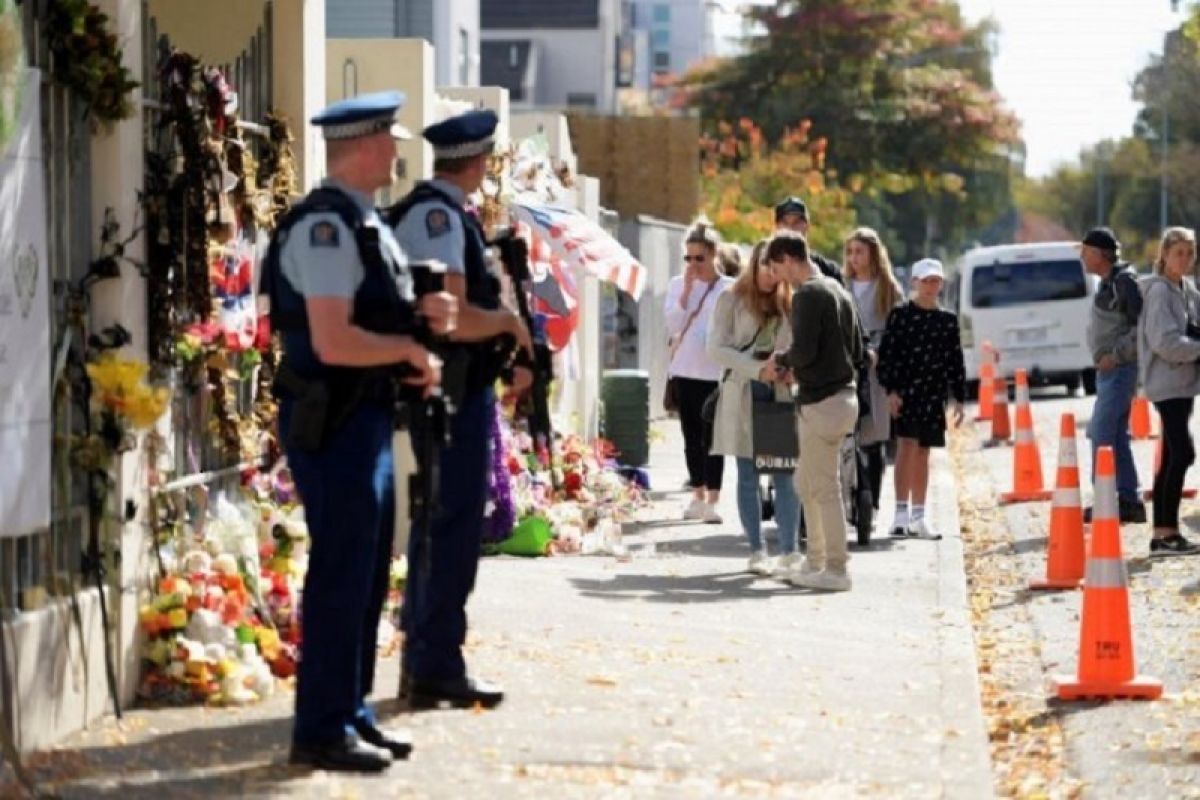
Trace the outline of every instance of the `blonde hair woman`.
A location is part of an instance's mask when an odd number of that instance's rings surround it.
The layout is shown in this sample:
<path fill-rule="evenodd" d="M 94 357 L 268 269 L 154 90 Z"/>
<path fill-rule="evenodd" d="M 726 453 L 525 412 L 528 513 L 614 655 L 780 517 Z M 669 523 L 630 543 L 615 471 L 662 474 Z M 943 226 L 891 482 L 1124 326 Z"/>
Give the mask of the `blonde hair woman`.
<path fill-rule="evenodd" d="M 869 372 L 871 413 L 862 419 L 859 430 L 859 444 L 867 455 L 871 487 L 876 509 L 878 507 L 886 461 L 884 451 L 885 444 L 891 437 L 891 423 L 886 394 L 878 379 L 875 364 L 889 313 L 905 299 L 902 290 L 894 275 L 887 249 L 877 232 L 865 226 L 852 232 L 845 241 L 843 275 L 853 296 L 864 328 L 868 336 L 872 365 Z"/>
<path fill-rule="evenodd" d="M 1140 378 L 1146 395 L 1159 412 L 1162 424 L 1162 462 L 1153 484 L 1153 534 L 1150 558 L 1200 553 L 1200 547 L 1182 536 L 1179 525 L 1179 507 L 1187 470 L 1195 460 L 1195 451 L 1189 425 L 1195 398 L 1200 390 L 1200 295 L 1191 278 L 1196 259 L 1196 237 L 1191 229 L 1173 226 L 1164 231 L 1154 269 L 1154 275 L 1139 282 L 1144 304 L 1137 325 Z"/>
<path fill-rule="evenodd" d="M 780 561 L 773 565 L 762 540 L 759 487 L 760 477 L 753 460 L 752 434 L 753 400 L 758 399 L 790 400 L 790 375 L 775 372 L 769 356 L 790 350 L 792 337 L 790 321 L 791 289 L 764 259 L 767 241 L 759 241 L 738 280 L 718 297 L 708 334 L 707 355 L 724 370 L 715 416 L 712 452 L 737 458 L 737 505 L 740 520 L 751 549 L 749 571 L 769 575 L 775 568 L 784 573 L 798 566 L 797 546 L 799 506 L 791 474 L 773 475 Z"/>
<path fill-rule="evenodd" d="M 709 454 L 712 438 L 712 424 L 704 421 L 702 411 L 704 402 L 717 386 L 722 370 L 705 352 L 709 322 L 721 291 L 733 283 L 733 279 L 720 275 L 715 264 L 721 237 L 710 224 L 701 219 L 690 228 L 685 236 L 684 271 L 672 279 L 667 288 L 664 311 L 670 343 L 668 377 L 674 384 L 679 416 L 685 443 L 685 455 L 693 497 L 684 514 L 685 519 L 700 519 L 708 523 L 718 523 L 722 521 L 716 509 L 723 477 L 724 458 Z"/>

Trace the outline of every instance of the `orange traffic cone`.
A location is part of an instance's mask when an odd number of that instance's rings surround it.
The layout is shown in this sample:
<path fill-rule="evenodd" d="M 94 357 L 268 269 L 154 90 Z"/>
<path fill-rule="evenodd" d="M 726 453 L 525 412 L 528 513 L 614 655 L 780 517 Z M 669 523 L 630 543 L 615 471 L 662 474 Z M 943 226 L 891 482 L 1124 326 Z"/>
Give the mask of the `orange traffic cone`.
<path fill-rule="evenodd" d="M 1065 700 L 1100 698 L 1158 699 L 1164 687 L 1156 679 L 1136 675 L 1128 600 L 1127 571 L 1121 550 L 1115 477 L 1115 463 L 1112 447 L 1105 446 L 1098 449 L 1091 542 L 1087 562 L 1080 633 L 1079 663 L 1076 676 L 1056 676 L 1053 681 L 1058 698 Z"/>
<path fill-rule="evenodd" d="M 1135 440 L 1144 440 L 1153 437 L 1151 419 L 1150 404 L 1147 398 L 1140 391 L 1133 400 L 1131 405 L 1129 422 L 1131 438 Z"/>
<path fill-rule="evenodd" d="M 1052 504 L 1048 542 L 1046 575 L 1045 579 L 1029 581 L 1030 589 L 1076 589 L 1083 582 L 1085 567 L 1085 546 L 1077 450 L 1075 418 L 1073 414 L 1065 413 L 1061 417 L 1060 445 L 1056 485 Z"/>
<path fill-rule="evenodd" d="M 989 444 L 993 446 L 1007 443 L 1011 436 L 1011 431 L 1007 400 L 1008 394 L 1007 382 L 1003 376 L 997 375 L 994 381 L 992 423 L 992 432 Z"/>
<path fill-rule="evenodd" d="M 983 356 L 983 362 L 980 366 L 979 375 L 979 385 L 978 408 L 976 421 L 988 421 L 992 420 L 995 388 L 995 380 L 996 370 L 994 360 L 994 352 L 989 342 L 984 342 L 981 348 Z"/>
<path fill-rule="evenodd" d="M 1154 467 L 1153 473 L 1156 479 L 1162 467 L 1163 451 L 1163 440 L 1160 436 L 1156 444 Z M 1185 498 L 1195 498 L 1198 491 L 1194 488 L 1183 488 L 1181 496 Z M 1153 499 L 1153 488 L 1143 490 L 1143 498 L 1148 501 Z"/>
<path fill-rule="evenodd" d="M 1024 369 L 1017 369 L 1016 374 L 1016 439 L 1013 464 L 1013 491 L 1001 494 L 1000 504 L 1037 501 L 1050 499 L 1051 493 L 1044 489 L 1043 476 L 1040 456 L 1034 434 L 1027 373 Z"/>

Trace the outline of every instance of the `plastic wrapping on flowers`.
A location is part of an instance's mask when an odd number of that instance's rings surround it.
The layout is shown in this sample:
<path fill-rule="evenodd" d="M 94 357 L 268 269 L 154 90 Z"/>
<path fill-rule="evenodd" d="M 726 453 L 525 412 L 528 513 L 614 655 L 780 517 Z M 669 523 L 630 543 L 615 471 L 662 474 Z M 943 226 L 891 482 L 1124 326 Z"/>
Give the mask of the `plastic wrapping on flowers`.
<path fill-rule="evenodd" d="M 506 474 L 511 490 L 511 501 L 516 524 L 510 537 L 488 549 L 493 552 L 516 555 L 543 555 L 569 553 L 622 556 L 627 552 L 622 540 L 622 526 L 646 501 L 642 487 L 620 474 L 611 444 L 601 438 L 588 442 L 573 434 L 557 438 L 551 452 L 544 447 L 535 447 L 532 437 L 504 418 L 500 423 L 503 454 L 499 470 Z"/>
<path fill-rule="evenodd" d="M 307 569 L 308 535 L 301 507 L 286 469 L 267 473 L 254 472 L 244 476 L 244 493 L 235 501 L 219 496 L 202 524 L 162 549 L 165 577 L 160 578 L 152 596 L 139 612 L 143 634 L 143 678 L 138 694 L 150 704 L 184 704 L 201 702 L 240 705 L 266 698 L 295 676 L 301 635 L 300 620 L 303 581 Z M 394 562 L 389 603 L 398 604 L 405 579 L 401 561 Z M 387 645 L 395 633 L 381 630 L 380 643 Z"/>

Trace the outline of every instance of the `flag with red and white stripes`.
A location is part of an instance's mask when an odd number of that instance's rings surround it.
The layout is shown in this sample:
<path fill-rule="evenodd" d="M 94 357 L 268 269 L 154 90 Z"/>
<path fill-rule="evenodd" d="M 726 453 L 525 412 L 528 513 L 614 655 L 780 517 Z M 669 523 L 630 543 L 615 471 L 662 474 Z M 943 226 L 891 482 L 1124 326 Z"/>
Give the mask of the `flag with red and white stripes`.
<path fill-rule="evenodd" d="M 555 255 L 568 264 L 581 267 L 601 280 L 608 282 L 627 293 L 635 300 L 639 299 L 647 281 L 647 271 L 628 250 L 598 224 L 576 210 L 549 206 L 519 203 L 514 205 L 516 216 L 531 227 L 535 235 L 547 243 Z"/>

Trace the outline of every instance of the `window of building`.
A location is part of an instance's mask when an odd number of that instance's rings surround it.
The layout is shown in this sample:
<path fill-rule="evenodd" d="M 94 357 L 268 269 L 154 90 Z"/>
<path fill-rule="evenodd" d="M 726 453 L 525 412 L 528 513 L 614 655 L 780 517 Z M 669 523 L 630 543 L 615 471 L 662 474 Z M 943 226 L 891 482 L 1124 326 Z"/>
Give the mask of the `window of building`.
<path fill-rule="evenodd" d="M 458 60 L 459 82 L 459 86 L 466 86 L 470 84 L 469 75 L 470 53 L 470 37 L 468 31 L 464 28 L 459 28 L 459 45 Z"/>
<path fill-rule="evenodd" d="M 655 71 L 659 72 L 670 71 L 670 53 L 665 51 L 656 51 L 653 56 L 653 66 Z"/>
<path fill-rule="evenodd" d="M 652 31 L 651 36 L 651 44 L 657 49 L 664 49 L 670 46 L 670 30 L 660 28 Z"/>
<path fill-rule="evenodd" d="M 669 24 L 671 19 L 671 8 L 669 4 L 665 3 L 655 3 L 653 7 L 652 17 L 652 21 L 657 24 Z"/>
<path fill-rule="evenodd" d="M 596 108 L 596 95 L 593 93 L 569 93 L 567 96 L 567 103 L 568 107 Z"/>

